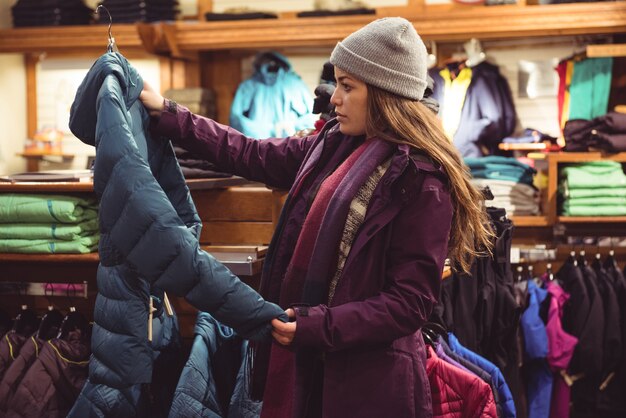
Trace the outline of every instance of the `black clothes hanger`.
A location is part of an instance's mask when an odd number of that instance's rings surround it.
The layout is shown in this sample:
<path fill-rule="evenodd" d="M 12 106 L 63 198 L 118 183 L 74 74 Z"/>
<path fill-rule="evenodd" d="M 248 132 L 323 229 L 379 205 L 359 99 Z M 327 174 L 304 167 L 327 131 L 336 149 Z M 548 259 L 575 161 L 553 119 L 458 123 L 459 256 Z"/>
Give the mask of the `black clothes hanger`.
<path fill-rule="evenodd" d="M 54 287 L 49 283 L 47 283 L 44 288 L 44 295 L 48 300 L 48 311 L 42 318 L 37 333 L 37 337 L 42 340 L 48 340 L 54 338 L 58 335 L 64 316 L 59 310 L 55 309 L 50 300 L 49 297 L 54 295 Z"/>
<path fill-rule="evenodd" d="M 603 264 L 602 266 L 601 255 L 599 251 L 595 256 L 591 267 L 595 270 L 600 270 L 604 269 L 604 268 Z"/>
<path fill-rule="evenodd" d="M 39 323 L 39 319 L 33 310 L 29 308 L 27 304 L 22 299 L 22 291 L 25 289 L 18 285 L 17 292 L 20 302 L 21 307 L 19 312 L 16 316 L 13 325 L 13 331 L 23 336 L 29 337 L 38 329 Z"/>
<path fill-rule="evenodd" d="M 434 349 L 436 349 L 436 341 L 429 331 L 426 329 L 422 328 L 422 336 L 424 340 L 424 342 L 430 346 Z"/>
<path fill-rule="evenodd" d="M 579 253 L 579 256 L 577 260 L 580 267 L 586 266 L 587 265 L 586 254 L 585 250 L 581 250 Z"/>
<path fill-rule="evenodd" d="M 34 311 L 28 308 L 27 305 L 22 305 L 21 311 L 17 315 L 14 322 L 13 327 L 14 332 L 23 336 L 28 337 L 32 335 L 38 329 L 39 325 L 39 320 L 36 315 Z"/>
<path fill-rule="evenodd" d="M 617 263 L 617 261 L 615 257 L 615 252 L 612 248 L 604 262 L 604 266 L 606 269 L 611 268 L 618 268 Z"/>
<path fill-rule="evenodd" d="M 448 342 L 448 334 L 446 328 L 442 325 L 440 323 L 429 321 L 422 326 L 422 330 L 423 334 L 427 333 L 432 341 L 435 342 L 439 341 L 440 336 L 444 341 Z"/>
<path fill-rule="evenodd" d="M 39 328 L 37 332 L 37 337 L 42 340 L 48 340 L 56 337 L 59 333 L 64 317 L 62 313 L 58 309 L 54 309 L 47 312 L 42 318 Z"/>
<path fill-rule="evenodd" d="M 76 289 L 72 283 L 67 291 L 67 296 L 70 301 L 70 306 L 68 314 L 64 318 L 60 328 L 58 338 L 63 339 L 67 339 L 69 333 L 76 330 L 80 330 L 82 334 L 86 336 L 90 334 L 90 329 L 89 322 L 82 313 L 78 312 L 74 306 L 72 296 L 70 296 L 70 289 L 72 289 L 75 297 L 76 293 Z"/>
<path fill-rule="evenodd" d="M 95 14 L 101 15 L 100 14 L 101 9 L 105 11 L 107 14 L 109 18 L 108 35 L 108 39 L 107 52 L 119 52 L 113 36 L 112 35 L 112 17 L 109 11 L 101 4 L 96 8 Z"/>
<path fill-rule="evenodd" d="M 546 267 L 546 273 L 548 277 L 548 281 L 550 281 L 551 282 L 555 280 L 555 276 L 553 273 L 552 268 L 552 264 L 550 263 L 548 263 Z"/>
<path fill-rule="evenodd" d="M 578 260 L 576 258 L 576 254 L 574 250 L 571 250 L 569 256 L 566 261 L 567 262 L 572 264 L 575 266 L 579 265 L 578 264 Z"/>

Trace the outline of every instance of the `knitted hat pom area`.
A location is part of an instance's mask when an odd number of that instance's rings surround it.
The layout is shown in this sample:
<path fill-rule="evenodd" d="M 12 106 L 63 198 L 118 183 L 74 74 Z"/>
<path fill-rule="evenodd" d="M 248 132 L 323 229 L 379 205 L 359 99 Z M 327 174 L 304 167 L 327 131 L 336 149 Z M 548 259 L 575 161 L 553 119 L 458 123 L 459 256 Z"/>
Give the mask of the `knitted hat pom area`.
<path fill-rule="evenodd" d="M 413 26 L 408 20 L 400 17 L 388 17 L 375 20 L 351 34 L 342 41 L 338 42 L 331 55 L 330 62 L 335 66 L 353 75 L 366 83 L 406 98 L 414 100 L 422 100 L 427 84 L 427 51 L 423 42 Z"/>

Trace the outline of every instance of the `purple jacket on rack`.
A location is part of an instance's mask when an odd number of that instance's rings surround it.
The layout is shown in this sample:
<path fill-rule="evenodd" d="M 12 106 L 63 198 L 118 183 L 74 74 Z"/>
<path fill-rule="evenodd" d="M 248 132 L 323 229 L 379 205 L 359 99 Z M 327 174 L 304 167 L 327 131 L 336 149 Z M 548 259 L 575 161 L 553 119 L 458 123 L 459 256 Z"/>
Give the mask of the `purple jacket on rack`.
<path fill-rule="evenodd" d="M 565 332 L 562 327 L 563 306 L 569 298 L 569 294 L 564 291 L 561 286 L 554 282 L 547 282 L 546 286 L 551 298 L 546 326 L 546 330 L 548 337 L 548 351 L 547 360 L 550 367 L 556 374 L 553 389 L 553 393 L 550 408 L 550 418 L 569 418 L 570 388 L 559 374 L 560 370 L 567 370 L 575 348 L 578 342 L 577 338 Z"/>

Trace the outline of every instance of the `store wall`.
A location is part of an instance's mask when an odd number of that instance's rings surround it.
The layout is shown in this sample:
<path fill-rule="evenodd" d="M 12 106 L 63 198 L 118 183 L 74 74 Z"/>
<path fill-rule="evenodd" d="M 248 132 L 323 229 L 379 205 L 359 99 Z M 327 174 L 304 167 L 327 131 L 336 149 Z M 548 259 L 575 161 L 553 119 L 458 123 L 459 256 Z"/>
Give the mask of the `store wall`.
<path fill-rule="evenodd" d="M 26 133 L 26 105 L 25 72 L 23 62 L 23 56 L 19 54 L 0 54 L 0 175 L 2 174 L 25 171 L 25 161 L 15 154 L 22 151 Z"/>
<path fill-rule="evenodd" d="M 534 39 L 532 44 L 523 40 L 499 42 L 484 42 L 483 46 L 490 61 L 500 66 L 502 72 L 509 81 L 520 121 L 520 128 L 532 127 L 556 136 L 559 132 L 556 116 L 557 108 L 555 94 L 535 98 L 523 97 L 519 94 L 518 79 L 520 60 L 530 60 L 547 62 L 566 57 L 571 54 L 575 44 L 570 37 L 546 40 Z M 0 112 L 3 134 L 0 138 L 0 173 L 22 171 L 25 167 L 24 160 L 14 155 L 21 150 L 26 137 L 26 114 L 24 68 L 22 57 L 18 54 L 0 54 L 0 104 L 6 111 Z M 303 52 L 287 55 L 295 71 L 301 76 L 312 92 L 318 83 L 323 63 L 328 59 L 331 48 L 318 50 L 314 55 Z M 213 0 L 215 11 L 221 11 L 228 7 L 245 7 L 279 11 L 313 9 L 314 0 L 289 1 L 285 0 Z M 11 27 L 10 7 L 17 0 L 0 0 L 0 27 Z M 78 143 L 69 141 L 67 149 L 79 155 L 71 167 L 82 168 L 89 150 L 81 147 Z M 145 69 L 141 70 L 142 74 L 154 84 L 158 83 L 159 77 L 157 60 L 145 60 Z M 406 4 L 406 0 L 369 0 L 365 3 L 371 6 L 390 6 Z M 184 15 L 193 15 L 198 4 L 193 0 L 180 0 Z M 55 92 L 44 88 L 38 91 L 40 104 L 55 97 Z M 40 119 L 40 127 L 57 117 L 51 115 L 49 110 L 39 109 Z M 252 73 L 252 56 L 241 61 L 244 78 Z M 87 4 L 94 8 L 99 0 L 86 0 Z M 88 64 L 83 63 L 77 68 L 86 71 Z M 462 53 L 462 43 L 454 47 Z M 63 64 L 57 62 L 55 65 L 68 66 L 67 62 Z M 46 63 L 44 69 L 54 65 Z M 42 76 L 38 70 L 38 79 Z M 46 85 L 53 86 L 54 82 Z M 444 47 L 439 45 L 440 50 Z"/>

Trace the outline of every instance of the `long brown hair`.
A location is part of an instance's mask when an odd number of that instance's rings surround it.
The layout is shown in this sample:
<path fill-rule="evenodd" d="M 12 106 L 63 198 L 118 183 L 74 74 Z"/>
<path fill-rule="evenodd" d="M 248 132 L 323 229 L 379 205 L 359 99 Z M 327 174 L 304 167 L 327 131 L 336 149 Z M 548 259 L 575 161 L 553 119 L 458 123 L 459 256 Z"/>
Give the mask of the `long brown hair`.
<path fill-rule="evenodd" d="M 468 272 L 475 257 L 491 253 L 493 233 L 489 225 L 482 195 L 470 182 L 470 174 L 458 151 L 446 136 L 436 115 L 422 103 L 401 97 L 368 84 L 366 135 L 370 137 L 376 137 L 397 143 L 405 144 L 420 150 L 442 166 L 449 179 L 449 187 L 453 208 L 453 215 L 448 247 L 448 256 L 453 267 L 462 272 Z"/>

